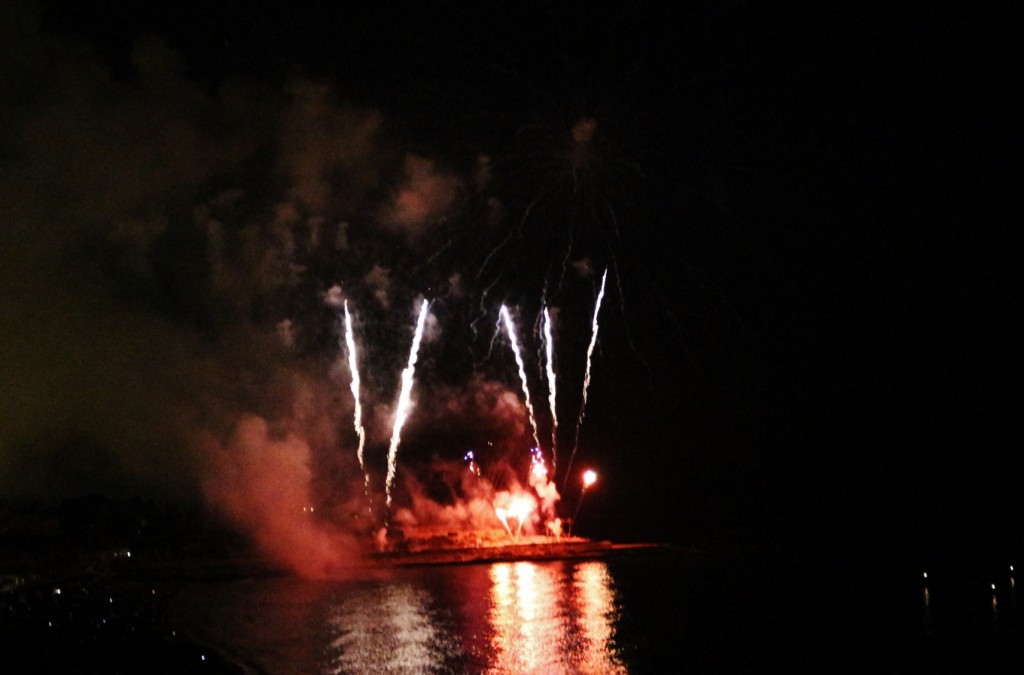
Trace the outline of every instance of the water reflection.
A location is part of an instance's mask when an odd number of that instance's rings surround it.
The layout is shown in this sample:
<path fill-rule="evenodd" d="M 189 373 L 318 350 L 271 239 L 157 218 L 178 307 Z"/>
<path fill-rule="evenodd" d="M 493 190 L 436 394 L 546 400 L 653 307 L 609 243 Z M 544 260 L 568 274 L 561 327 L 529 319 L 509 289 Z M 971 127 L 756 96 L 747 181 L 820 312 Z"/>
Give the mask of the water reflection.
<path fill-rule="evenodd" d="M 395 570 L 371 579 L 324 583 L 289 579 L 270 579 L 220 585 L 190 584 L 179 589 L 175 617 L 206 643 L 216 645 L 262 672 L 283 673 L 475 672 L 498 673 L 546 672 L 616 673 L 626 671 L 616 640 L 622 602 L 606 563 L 598 561 L 542 561 Z"/>
<path fill-rule="evenodd" d="M 493 628 L 492 649 L 495 668 L 501 672 L 523 672 L 556 667 L 560 662 L 558 650 L 560 622 L 556 599 L 560 580 L 552 567 L 544 568 L 528 562 L 494 564 L 491 568 L 492 594 L 492 610 L 489 617 Z"/>
<path fill-rule="evenodd" d="M 594 561 L 572 566 L 562 563 L 537 564 L 526 562 L 496 564 L 491 567 L 492 597 L 490 620 L 492 631 L 492 661 L 488 672 L 626 672 L 616 653 L 614 645 L 614 622 L 617 616 L 614 592 L 606 564 Z"/>
<path fill-rule="evenodd" d="M 558 672 L 614 673 L 626 671 L 615 647 L 615 622 L 618 617 L 615 591 L 607 566 L 602 562 L 590 561 L 577 564 L 566 562 L 520 562 L 468 567 L 410 571 L 408 578 L 344 588 L 335 598 L 327 614 L 332 638 L 325 654 L 323 672 L 415 672 L 442 671 L 499 673 Z"/>
<path fill-rule="evenodd" d="M 427 672 L 444 661 L 451 650 L 451 641 L 440 630 L 430 603 L 431 597 L 427 591 L 408 582 L 398 582 L 394 584 L 363 586 L 341 595 L 328 618 L 331 633 L 336 636 L 329 645 L 324 673 L 361 672 Z"/>
<path fill-rule="evenodd" d="M 942 578 L 884 581 L 837 587 L 833 574 L 805 575 L 755 576 L 748 572 L 756 566 L 743 562 L 744 579 L 716 561 L 668 556 L 639 556 L 611 561 L 567 561 L 431 567 L 377 571 L 368 579 L 326 582 L 279 578 L 226 582 L 185 582 L 168 591 L 173 625 L 203 643 L 217 648 L 250 671 L 280 674 L 406 672 L 504 673 L 533 672 L 673 672 L 682 663 L 699 672 L 771 671 L 799 665 L 820 672 L 854 670 L 932 670 L 949 662 L 966 671 L 1002 671 L 1024 662 L 1022 623 L 1013 602 L 1015 589 L 1005 572 L 981 586 Z"/>
<path fill-rule="evenodd" d="M 583 668 L 584 672 L 623 672 L 627 671 L 616 653 L 614 642 L 614 621 L 618 616 L 613 589 L 607 567 L 604 563 L 595 561 L 583 563 L 577 567 L 574 580 L 580 613 L 578 620 L 583 629 L 585 641 L 582 646 L 584 659 Z"/>

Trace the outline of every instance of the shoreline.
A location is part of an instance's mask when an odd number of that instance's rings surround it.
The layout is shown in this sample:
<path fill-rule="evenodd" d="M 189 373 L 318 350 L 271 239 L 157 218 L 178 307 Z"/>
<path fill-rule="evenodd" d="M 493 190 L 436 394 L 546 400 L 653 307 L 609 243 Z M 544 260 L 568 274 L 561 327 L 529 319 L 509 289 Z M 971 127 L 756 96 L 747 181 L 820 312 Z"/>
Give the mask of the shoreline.
<path fill-rule="evenodd" d="M 535 541 L 487 546 L 426 549 L 410 551 L 372 553 L 370 559 L 387 565 L 400 567 L 413 566 L 468 564 L 499 562 L 537 561 L 604 557 L 612 554 L 639 551 L 666 551 L 671 549 L 668 545 L 656 543 L 619 543 L 573 538 L 573 541 Z"/>

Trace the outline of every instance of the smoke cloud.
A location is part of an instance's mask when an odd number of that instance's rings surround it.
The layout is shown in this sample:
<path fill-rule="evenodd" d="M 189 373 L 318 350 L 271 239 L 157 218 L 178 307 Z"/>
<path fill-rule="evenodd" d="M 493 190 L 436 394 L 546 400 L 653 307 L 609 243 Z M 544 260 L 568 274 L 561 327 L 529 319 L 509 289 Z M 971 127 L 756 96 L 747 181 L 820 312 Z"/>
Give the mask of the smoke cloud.
<path fill-rule="evenodd" d="M 224 81 L 212 90 L 189 80 L 183 59 L 160 38 L 143 38 L 133 47 L 130 74 L 115 74 L 84 45 L 41 32 L 31 7 L 8 3 L 0 12 L 6 54 L 0 72 L 0 250 L 0 497 L 47 500 L 89 492 L 199 500 L 258 543 L 273 559 L 307 576 L 323 576 L 353 560 L 357 526 L 339 525 L 365 505 L 352 430 L 348 372 L 340 344 L 340 303 L 349 299 L 365 358 L 364 387 L 370 476 L 380 485 L 383 455 L 410 327 L 407 315 L 425 287 L 447 293 L 446 320 L 431 315 L 408 437 L 430 438 L 459 455 L 467 443 L 490 444 L 493 467 L 520 451 L 529 431 L 520 397 L 500 379 L 462 372 L 457 386 L 439 377 L 430 347 L 459 315 L 471 276 L 458 266 L 437 265 L 430 282 L 410 280 L 410 255 L 440 243 L 478 168 L 469 161 L 465 178 L 403 148 L 382 112 L 345 101 L 331 83 L 294 76 L 278 86 L 242 80 Z M 495 469 L 495 490 L 455 481 L 455 500 L 427 498 L 410 475 L 401 503 L 411 521 L 495 526 L 492 499 L 513 488 L 504 469 Z M 472 340 L 458 331 L 442 339 L 463 346 Z M 501 204 L 488 197 L 486 210 L 497 213 Z"/>
<path fill-rule="evenodd" d="M 346 562 L 350 563 L 359 559 L 359 547 L 353 537 L 339 530 L 317 515 L 312 489 L 313 479 L 310 448 L 303 439 L 293 434 L 273 439 L 268 423 L 259 417 L 242 417 L 225 444 L 207 437 L 202 448 L 207 459 L 204 491 L 212 506 L 220 510 L 242 531 L 250 535 L 273 559 L 309 578 L 338 576 Z"/>
<path fill-rule="evenodd" d="M 461 186 L 461 179 L 436 172 L 433 161 L 413 155 L 408 155 L 405 162 L 405 181 L 383 222 L 395 229 L 411 235 L 417 234 L 419 229 L 442 216 L 453 203 Z"/>

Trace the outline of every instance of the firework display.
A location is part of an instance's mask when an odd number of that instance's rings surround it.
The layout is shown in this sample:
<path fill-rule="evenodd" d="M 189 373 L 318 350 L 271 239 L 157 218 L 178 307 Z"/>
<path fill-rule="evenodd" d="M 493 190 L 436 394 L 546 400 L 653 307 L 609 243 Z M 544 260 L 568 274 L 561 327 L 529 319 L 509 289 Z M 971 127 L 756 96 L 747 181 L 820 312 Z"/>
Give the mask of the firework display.
<path fill-rule="evenodd" d="M 474 481 L 476 499 L 483 499 L 510 543 L 523 541 L 524 529 L 534 536 L 562 538 L 565 521 L 557 513 L 561 497 L 554 483 L 557 429 L 556 378 L 554 366 L 555 345 L 550 310 L 544 306 L 540 317 L 542 342 L 552 428 L 549 466 L 539 439 L 538 425 L 532 402 L 527 374 L 515 323 L 508 307 L 501 304 L 496 334 L 504 329 L 513 355 L 534 445 L 529 450 L 524 482 L 514 475 L 500 490 L 489 479 L 474 450 L 470 449 L 463 455 L 464 469 Z M 424 299 L 420 304 L 407 366 L 402 372 L 387 457 L 387 470 L 384 487 L 383 527 L 378 533 L 378 549 L 387 550 L 392 546 L 388 541 L 394 517 L 393 492 L 399 466 L 398 457 L 402 431 L 412 412 L 415 372 L 431 304 Z M 357 459 L 364 478 L 364 491 L 372 508 L 371 477 L 364 454 L 367 432 L 362 422 L 361 381 L 357 356 L 358 352 L 349 305 L 346 299 L 342 304 L 344 315 L 344 342 L 350 374 L 350 390 L 353 398 L 354 426 L 358 441 Z M 581 412 L 578 416 L 574 447 L 567 469 L 567 477 L 578 447 L 591 373 L 591 364 L 598 331 L 598 316 L 607 278 L 607 269 L 602 278 L 594 310 L 590 341 L 588 345 Z M 596 472 L 587 469 L 582 475 L 583 486 L 567 531 L 571 533 L 573 523 L 578 517 L 584 494 L 596 482 Z M 406 517 L 398 519 L 410 530 L 418 529 Z M 486 530 L 486 520 L 474 522 L 476 531 Z"/>

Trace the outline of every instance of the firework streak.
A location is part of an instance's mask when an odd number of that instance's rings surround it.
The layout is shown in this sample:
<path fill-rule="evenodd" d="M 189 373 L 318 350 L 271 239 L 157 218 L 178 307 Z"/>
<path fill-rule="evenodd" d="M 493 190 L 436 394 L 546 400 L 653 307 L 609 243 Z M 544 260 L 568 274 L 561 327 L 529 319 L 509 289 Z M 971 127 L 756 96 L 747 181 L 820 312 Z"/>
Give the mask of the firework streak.
<path fill-rule="evenodd" d="M 607 276 L 607 267 L 603 275 L 599 292 L 596 300 L 592 323 L 592 333 L 590 342 L 587 349 L 585 375 L 583 385 L 582 400 L 576 428 L 574 444 L 563 482 L 563 489 L 568 478 L 579 443 L 580 431 L 585 414 L 588 392 L 591 376 L 592 355 L 596 344 L 598 333 L 598 317 L 604 295 Z"/>
<path fill-rule="evenodd" d="M 518 368 L 519 374 L 522 384 L 522 388 L 525 398 L 525 404 L 529 414 L 535 446 L 540 446 L 535 415 L 528 387 L 524 363 L 521 354 L 516 334 L 515 326 L 508 310 L 504 304 L 500 309 L 500 314 L 508 333 L 511 345 Z"/>
<path fill-rule="evenodd" d="M 408 416 L 411 398 L 411 392 L 418 353 L 429 305 L 428 301 L 424 299 L 421 305 L 407 367 L 402 371 L 401 382 L 401 388 L 388 455 L 388 468 L 386 482 L 386 506 L 389 511 L 392 499 L 392 488 L 395 476 L 397 451 L 401 437 L 401 431 Z"/>
<path fill-rule="evenodd" d="M 369 500 L 369 474 L 366 469 L 364 459 L 364 450 L 366 434 L 362 421 L 362 411 L 360 397 L 361 382 L 357 364 L 357 352 L 354 337 L 351 316 L 348 309 L 347 299 L 344 304 L 345 322 L 345 338 L 348 355 L 348 360 L 351 377 L 351 389 L 354 400 L 354 427 L 358 437 L 357 456 L 360 468 L 364 475 L 364 492 Z"/>

